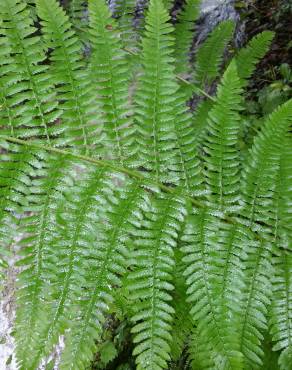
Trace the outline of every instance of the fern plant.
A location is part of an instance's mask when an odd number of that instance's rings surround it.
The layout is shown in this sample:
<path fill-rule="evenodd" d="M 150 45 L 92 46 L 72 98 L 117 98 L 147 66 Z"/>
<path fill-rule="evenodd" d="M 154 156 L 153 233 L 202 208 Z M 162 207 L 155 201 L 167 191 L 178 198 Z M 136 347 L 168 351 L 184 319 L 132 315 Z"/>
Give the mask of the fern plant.
<path fill-rule="evenodd" d="M 280 369 L 290 370 L 292 362 L 292 263 L 291 247 L 292 161 L 291 140 L 292 100 L 288 101 L 266 118 L 247 154 L 243 156 L 239 144 L 242 137 L 244 92 L 257 63 L 265 54 L 273 37 L 269 30 L 258 35 L 223 66 L 223 53 L 235 27 L 230 21 L 220 24 L 199 49 L 194 66 L 188 57 L 199 4 L 198 0 L 188 0 L 173 24 L 170 17 L 171 1 L 150 0 L 146 13 L 145 29 L 139 46 L 127 49 L 127 39 L 140 40 L 129 18 L 134 6 L 132 2 L 120 2 L 114 16 L 104 0 L 88 0 L 89 22 L 78 26 L 85 2 L 73 1 L 67 13 L 56 0 L 2 0 L 0 11 L 0 156 L 0 250 L 2 279 L 8 264 L 11 247 L 20 234 L 14 334 L 16 345 L 16 358 L 19 369 L 32 370 L 47 362 L 50 355 L 62 336 L 65 343 L 58 367 L 62 369 L 85 369 L 90 367 L 110 316 L 124 317 L 131 325 L 133 353 L 138 370 L 171 369 L 180 358 L 193 369 L 263 369 L 266 353 L 264 342 L 269 332 Z M 199 101 L 194 110 L 189 109 L 188 101 L 194 93 Z M 85 56 L 82 41 L 90 44 L 90 54 Z M 211 96 L 209 87 L 215 83 L 218 90 Z M 136 55 L 129 60 L 129 52 Z"/>

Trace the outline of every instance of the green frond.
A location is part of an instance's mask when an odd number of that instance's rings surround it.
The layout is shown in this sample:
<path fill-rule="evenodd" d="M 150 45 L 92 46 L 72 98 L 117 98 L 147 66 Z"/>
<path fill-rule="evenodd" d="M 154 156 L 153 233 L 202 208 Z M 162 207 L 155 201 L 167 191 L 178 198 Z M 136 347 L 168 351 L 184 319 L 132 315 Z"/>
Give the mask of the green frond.
<path fill-rule="evenodd" d="M 267 117 L 261 118 L 248 153 L 240 151 L 243 133 L 253 116 L 241 117 L 243 93 L 259 59 L 264 56 L 274 35 L 268 31 L 257 35 L 231 61 L 220 79 L 226 47 L 234 32 L 234 22 L 222 22 L 198 50 L 193 80 L 188 81 L 189 57 L 195 22 L 199 14 L 199 0 L 186 0 L 184 4 L 170 0 L 151 0 L 146 5 L 145 27 L 136 17 L 139 5 L 133 0 L 117 0 L 114 12 L 106 0 L 73 1 L 45 0 L 2 0 L 0 8 L 0 277 L 10 276 L 10 267 L 17 272 L 15 297 L 16 309 L 13 332 L 18 370 L 35 370 L 40 367 L 81 370 L 103 366 L 103 355 L 100 343 L 111 343 L 117 356 L 108 367 L 120 369 L 156 370 L 192 367 L 197 370 L 236 370 L 273 368 L 292 369 L 292 261 L 291 246 L 292 224 L 292 157 L 291 142 L 292 100 L 288 101 Z M 65 340 L 57 363 L 52 357 L 59 342 Z M 138 22 L 144 26 L 144 36 L 140 34 Z M 217 96 L 210 96 L 218 83 Z"/>
<path fill-rule="evenodd" d="M 46 323 L 48 306 L 45 302 L 51 299 L 50 294 L 50 288 L 47 283 L 54 275 L 55 264 L 54 253 L 54 241 L 56 237 L 55 231 L 57 224 L 55 209 L 60 201 L 62 201 L 62 193 L 64 189 L 73 185 L 72 163 L 64 158 L 50 158 L 43 153 L 43 161 L 35 173 L 29 187 L 29 202 L 25 209 L 32 215 L 22 219 L 20 231 L 26 236 L 21 241 L 21 258 L 17 265 L 23 267 L 18 276 L 17 307 L 15 326 L 15 335 L 17 346 L 17 357 L 22 369 L 29 368 L 32 357 L 39 345 L 39 332 L 42 326 Z M 27 334 L 23 338 L 23 332 Z M 33 173 L 28 173 L 29 177 Z"/>
<path fill-rule="evenodd" d="M 42 155 L 38 155 L 36 150 L 27 151 L 18 146 L 8 144 L 1 140 L 0 147 L 1 154 L 0 169 L 0 237 L 1 241 L 0 250 L 0 275 L 2 278 L 2 269 L 8 266 L 7 260 L 11 258 L 10 247 L 14 239 L 19 233 L 19 223 L 28 204 L 28 198 L 30 194 L 31 180 L 30 176 L 34 176 L 37 172 L 37 169 L 40 165 Z"/>
<path fill-rule="evenodd" d="M 283 139 L 288 131 L 292 121 L 292 99 L 274 111 L 267 119 L 261 131 L 256 137 L 247 159 L 243 172 L 242 185 L 242 196 L 244 209 L 241 212 L 248 220 L 249 225 L 256 230 L 260 228 L 257 222 L 273 226 L 275 217 L 274 195 L 277 184 L 276 180 L 279 166 L 280 164 L 281 150 Z"/>
<path fill-rule="evenodd" d="M 68 3 L 67 8 L 67 12 L 70 18 L 70 20 L 75 29 L 80 31 L 84 25 L 81 18 L 85 18 L 85 14 L 86 10 L 87 0 L 70 0 Z"/>
<path fill-rule="evenodd" d="M 118 28 L 120 32 L 123 45 L 128 48 L 132 49 L 136 49 L 138 45 L 138 41 L 140 37 L 134 25 L 134 21 L 136 5 L 136 0 L 117 0 L 115 3 L 114 16 L 117 20 Z"/>
<path fill-rule="evenodd" d="M 35 5 L 35 0 L 27 0 L 23 1 L 26 2 L 32 18 L 35 22 L 37 21 L 37 17 Z"/>
<path fill-rule="evenodd" d="M 187 296 L 186 291 L 187 289 L 183 275 L 184 264 L 182 262 L 182 253 L 179 249 L 175 251 L 175 267 L 173 285 L 174 285 L 173 300 L 173 307 L 175 312 L 172 327 L 171 335 L 173 339 L 170 345 L 171 347 L 171 357 L 173 361 L 177 361 L 181 356 L 185 348 L 188 343 L 193 330 L 194 324 L 192 318 L 190 314 L 191 306 L 189 302 L 187 302 Z"/>
<path fill-rule="evenodd" d="M 173 28 L 167 21 L 169 17 L 158 1 L 156 6 L 154 1 L 147 17 L 149 25 L 143 39 L 143 68 L 140 80 L 140 86 L 135 96 L 136 100 L 136 111 L 135 118 L 137 123 L 139 135 L 137 140 L 141 163 L 146 169 L 154 172 L 156 178 L 160 181 L 166 181 L 178 184 L 183 187 L 191 194 L 201 194 L 203 190 L 203 184 L 201 164 L 198 158 L 195 130 L 193 126 L 191 113 L 187 105 L 188 97 L 183 88 L 179 88 L 175 80 L 174 70 L 171 64 L 173 60 L 170 55 L 173 51 L 173 38 L 168 34 L 173 32 Z M 151 82 L 153 77 L 153 72 L 156 76 L 155 85 Z M 153 55 L 153 48 L 158 50 Z"/>
<path fill-rule="evenodd" d="M 3 21 L 1 18 L 0 23 L 0 31 L 2 36 L 0 39 L 0 120 L 1 126 L 6 127 L 6 132 L 11 136 L 15 136 L 15 125 L 13 121 L 13 115 L 12 108 L 6 98 L 9 96 L 8 90 L 10 84 L 11 86 L 16 79 L 17 82 L 17 75 L 14 67 L 13 66 L 13 60 L 10 55 L 11 55 L 11 49 L 9 45 L 9 41 L 6 36 L 3 35 L 3 30 L 2 25 Z"/>
<path fill-rule="evenodd" d="M 236 253 L 237 244 L 242 251 L 241 238 L 241 233 L 236 238 L 232 229 L 227 233 L 222 230 L 221 220 L 201 209 L 197 214 L 189 217 L 184 234 L 182 238 L 183 243 L 182 250 L 185 255 L 183 259 L 185 266 L 184 274 L 186 279 L 188 300 L 192 306 L 190 313 L 197 328 L 197 344 L 200 355 L 200 362 L 208 368 L 211 360 L 216 364 L 216 369 L 243 369 L 243 359 L 239 349 L 239 342 L 234 321 L 229 318 L 238 309 L 232 297 L 233 291 L 241 290 L 240 273 L 238 271 L 233 282 L 232 272 L 238 268 L 238 258 L 229 256 L 229 253 Z M 218 300 L 229 300 L 230 308 L 227 301 L 220 312 Z M 229 262 L 226 270 L 220 268 L 227 258 Z M 232 252 L 225 250 L 226 245 L 233 248 Z M 226 306 L 232 310 L 226 312 Z M 226 254 L 225 259 L 222 253 Z M 226 315 L 225 320 L 221 319 Z"/>
<path fill-rule="evenodd" d="M 209 99 L 205 100 L 203 100 L 199 102 L 194 113 L 193 117 L 193 121 L 194 133 L 196 140 L 196 144 L 198 148 L 202 147 L 202 143 L 204 140 L 206 136 L 206 131 L 208 126 L 208 122 L 209 112 L 210 112 L 212 108 L 214 103 L 213 101 Z"/>
<path fill-rule="evenodd" d="M 247 258 L 249 250 L 254 246 L 252 239 L 252 235 L 247 228 L 237 225 L 222 223 L 216 238 L 217 248 L 211 253 L 212 259 L 212 272 L 216 277 L 213 282 L 215 293 L 214 298 L 217 303 L 218 308 L 217 310 L 220 317 L 220 325 L 225 326 L 227 330 L 235 331 L 236 333 L 232 339 L 239 349 L 239 337 L 237 331 L 241 317 L 242 309 L 244 305 L 244 297 L 243 293 L 245 286 L 245 262 Z"/>
<path fill-rule="evenodd" d="M 48 67 L 44 62 L 46 58 L 40 37 L 35 35 L 36 29 L 33 25 L 33 20 L 30 15 L 30 12 L 25 3 L 19 0 L 3 0 L 0 9 L 0 29 L 1 39 L 0 44 L 1 48 L 0 57 L 0 102 L 1 106 L 0 113 L 1 133 L 23 138 L 28 137 L 40 138 L 44 140 L 49 144 L 53 145 L 55 137 L 60 133 L 60 129 L 55 125 L 53 125 L 60 115 L 54 91 L 54 82 L 48 72 Z"/>
<path fill-rule="evenodd" d="M 2 129 L 4 128 L 6 133 L 11 136 L 16 136 L 15 131 L 18 131 L 20 123 L 17 120 L 17 109 L 13 108 L 13 99 L 17 106 L 17 102 L 13 97 L 15 89 L 14 84 L 21 78 L 17 74 L 17 70 L 14 65 L 14 61 L 11 55 L 12 52 L 9 40 L 5 34 L 6 32 L 3 27 L 3 15 L 1 15 L 0 22 L 0 35 L 1 33 L 0 42 L 0 122 Z"/>
<path fill-rule="evenodd" d="M 248 226 L 253 230 L 260 231 L 261 235 L 272 236 L 276 220 L 276 191 L 283 139 L 291 124 L 292 112 L 292 101 L 288 101 L 269 116 L 259 135 L 255 139 L 243 172 L 242 192 L 243 202 L 242 215 L 246 217 Z M 271 293 L 271 281 L 273 274 L 272 258 L 271 254 L 273 250 L 271 243 L 263 239 L 249 253 L 246 271 L 246 288 L 245 292 L 246 298 L 246 304 L 244 309 L 241 333 L 241 348 L 248 364 L 255 368 L 261 367 L 263 352 L 261 345 L 263 338 L 263 333 L 267 328 L 267 308 L 270 303 Z M 261 227 L 263 222 L 271 228 Z"/>
<path fill-rule="evenodd" d="M 292 360 L 292 261 L 291 244 L 292 216 L 291 212 L 292 200 L 292 161 L 291 138 L 287 138 L 282 149 L 279 172 L 279 178 L 277 182 L 276 195 L 276 201 L 277 211 L 274 234 L 277 256 L 274 256 L 273 261 L 275 268 L 275 276 L 273 279 L 273 286 L 272 307 L 270 313 L 270 332 L 275 343 L 273 350 L 278 351 L 282 351 L 280 355 L 279 362 L 280 367 L 282 370 L 291 368 Z"/>
<path fill-rule="evenodd" d="M 274 213 L 273 236 L 275 244 L 275 253 L 279 252 L 279 248 L 283 248 L 289 250 L 290 246 L 290 235 L 292 235 L 292 215 L 291 211 L 292 203 L 292 158 L 291 143 L 292 145 L 291 137 L 288 132 L 287 138 L 282 138 L 280 158 L 277 176 L 275 183 L 275 190 L 273 196 L 274 206 L 275 210 Z"/>
<path fill-rule="evenodd" d="M 231 39 L 234 31 L 235 25 L 233 21 L 228 20 L 220 23 L 212 32 L 200 47 L 196 55 L 196 63 L 194 69 L 194 78 L 195 82 L 199 87 L 204 88 L 207 86 L 210 86 L 219 75 L 223 59 L 224 52 L 228 43 Z"/>
<path fill-rule="evenodd" d="M 93 119 L 92 114 L 97 112 L 97 108 L 94 102 L 92 90 L 88 73 L 85 69 L 85 64 L 82 60 L 82 46 L 73 29 L 68 17 L 62 8 L 56 0 L 36 0 L 37 9 L 37 13 L 41 21 L 42 26 L 41 30 L 48 47 L 52 50 L 50 54 L 50 73 L 56 85 L 56 88 L 58 100 L 62 102 L 61 107 L 63 110 L 61 121 L 66 130 L 66 139 L 70 144 L 75 144 L 75 148 L 87 153 L 93 150 L 96 123 Z"/>
<path fill-rule="evenodd" d="M 197 327 L 193 331 L 189 345 L 189 350 L 194 369 L 203 369 L 232 368 L 236 369 L 243 368 L 243 357 L 240 351 L 240 340 L 239 331 L 245 296 L 243 294 L 245 286 L 244 279 L 245 262 L 247 257 L 247 252 L 253 245 L 250 232 L 246 229 L 237 225 L 231 225 L 220 223 L 216 229 L 211 231 L 216 234 L 205 252 L 205 264 L 202 268 L 208 276 L 208 284 L 209 296 L 203 297 L 204 291 L 200 291 L 199 285 L 196 286 L 196 275 L 200 276 L 201 270 L 197 269 L 194 275 L 188 275 L 187 281 L 191 282 L 189 289 L 192 292 L 190 298 L 202 295 L 202 301 L 198 300 Z M 226 350 L 222 349 L 222 343 L 218 345 L 219 340 L 216 336 L 214 345 L 214 331 L 218 336 L 222 336 L 222 342 L 226 341 L 227 349 L 231 345 L 229 349 L 236 356 L 236 360 L 232 360 L 232 364 L 222 363 L 220 359 Z M 185 260 L 189 259 L 188 263 L 188 271 L 192 270 L 191 260 L 195 255 L 190 258 L 191 245 L 183 248 L 187 250 L 188 254 Z M 198 324 L 201 320 L 199 310 L 206 308 L 207 313 L 202 313 L 202 315 L 210 315 L 209 322 L 203 318 L 203 324 Z M 206 306 L 209 298 L 214 312 L 210 312 Z M 192 253 L 196 253 L 195 249 Z M 234 361 L 238 361 L 237 365 Z"/>
<path fill-rule="evenodd" d="M 176 73 L 185 73 L 189 72 L 189 66 L 190 52 L 192 41 L 194 37 L 194 32 L 195 22 L 198 18 L 200 13 L 200 4 L 201 0 L 187 0 L 183 8 L 177 17 L 177 22 L 175 25 L 175 53 Z"/>
<path fill-rule="evenodd" d="M 142 41 L 143 50 L 142 53 L 142 64 L 143 62 L 142 74 L 139 78 L 137 91 L 135 95 L 136 110 L 135 115 L 138 131 L 137 139 L 139 148 L 139 160 L 141 164 L 146 170 L 151 171 L 152 176 L 161 181 L 168 181 L 175 184 L 178 180 L 178 177 L 176 173 L 179 169 L 178 156 L 176 144 L 176 136 L 174 131 L 175 117 L 176 114 L 173 105 L 177 98 L 176 94 L 178 89 L 175 79 L 172 54 L 174 45 L 173 28 L 168 22 L 170 17 L 164 8 L 161 0 L 151 0 L 146 19 L 146 31 Z"/>
<path fill-rule="evenodd" d="M 271 334 L 275 343 L 273 350 L 277 351 L 281 350 L 279 361 L 280 368 L 284 370 L 291 369 L 292 359 L 292 255 L 291 251 L 282 250 L 279 256 L 274 258 L 273 262 L 275 266 L 275 276 L 273 280 L 273 293 L 271 315 L 270 321 L 271 329 L 270 328 Z"/>
<path fill-rule="evenodd" d="M 274 33 L 270 31 L 265 31 L 253 37 L 244 48 L 241 48 L 237 54 L 233 59 L 236 63 L 239 77 L 241 81 L 241 85 L 244 89 L 248 84 L 249 80 L 253 74 L 259 61 L 264 57 L 267 52 L 274 37 Z M 242 135 L 242 139 L 244 142 L 248 142 L 252 140 L 254 136 L 255 126 L 255 118 L 248 117 L 245 121 L 242 117 L 241 129 Z M 260 127 L 260 123 L 262 119 L 259 119 L 258 127 Z M 246 155 L 246 149 L 244 153 L 242 150 L 242 155 Z M 248 132 L 252 130 L 252 133 Z"/>
<path fill-rule="evenodd" d="M 205 343 L 206 348 L 205 351 L 210 351 L 208 356 L 205 356 L 205 352 L 201 352 L 200 341 L 198 334 L 198 331 L 196 327 L 194 327 L 191 335 L 190 338 L 188 350 L 190 363 L 191 363 L 191 369 L 195 370 L 212 369 L 217 369 L 216 365 L 215 364 L 214 359 L 210 354 L 211 352 L 212 354 L 212 346 L 210 346 L 210 343 Z"/>
<path fill-rule="evenodd" d="M 162 2 L 165 8 L 169 13 L 174 4 L 174 0 L 162 0 Z"/>
<path fill-rule="evenodd" d="M 113 299 L 113 289 L 117 289 L 121 284 L 121 277 L 124 273 L 128 263 L 127 258 L 129 254 L 128 246 L 131 242 L 131 238 L 136 232 L 136 228 L 140 226 L 142 217 L 141 210 L 145 207 L 146 197 L 145 191 L 139 182 L 130 182 L 123 187 L 119 198 L 113 198 L 107 208 L 105 215 L 105 225 L 101 225 L 95 232 L 99 233 L 96 243 L 96 247 L 92 254 L 88 272 L 85 277 L 88 291 L 83 294 L 83 298 L 79 308 L 74 315 L 73 324 L 70 329 L 70 332 L 65 339 L 65 349 L 62 356 L 60 369 L 86 369 L 96 352 L 96 341 L 100 336 L 105 314 L 109 311 L 109 304 Z"/>
<path fill-rule="evenodd" d="M 68 11 L 68 13 L 71 19 L 79 20 L 80 19 L 82 15 L 81 13 L 85 10 L 85 6 L 87 2 L 86 0 L 70 0 L 67 5 Z"/>
<path fill-rule="evenodd" d="M 235 58 L 236 64 L 237 64 L 238 74 L 242 82 L 242 86 L 246 86 L 248 84 L 248 80 L 252 75 L 255 70 L 257 64 L 264 56 L 267 52 L 274 37 L 274 32 L 269 31 L 265 31 L 253 37 L 249 42 L 246 47 L 242 48 L 238 53 Z"/>
<path fill-rule="evenodd" d="M 122 43 L 119 37 L 116 27 L 116 22 L 111 18 L 111 14 L 107 5 L 103 0 L 89 0 L 90 32 L 90 38 L 92 49 L 91 66 L 91 73 L 92 79 L 96 85 L 96 90 L 98 97 L 97 105 L 100 110 L 106 136 L 105 143 L 106 149 L 106 153 L 111 152 L 114 158 L 123 163 L 129 158 L 130 152 L 134 150 L 133 135 L 133 128 L 129 103 L 129 94 L 128 90 L 129 74 L 129 70 L 125 53 L 122 49 Z"/>
<path fill-rule="evenodd" d="M 271 262 L 271 244 L 263 241 L 254 244 L 253 248 L 249 249 L 249 254 L 246 262 L 245 281 L 245 288 L 243 294 L 245 303 L 241 314 L 240 343 L 241 352 L 244 354 L 245 364 L 248 368 L 258 369 L 262 364 L 262 358 L 264 353 L 261 345 L 264 338 L 263 334 L 267 329 L 267 308 L 270 304 L 271 292 L 272 288 L 271 283 L 271 278 L 274 272 Z"/>
<path fill-rule="evenodd" d="M 210 112 L 206 132 L 205 141 L 203 142 L 204 148 L 205 174 L 209 192 L 210 192 L 209 198 L 212 203 L 222 210 L 224 207 L 231 208 L 238 204 L 239 196 L 240 172 L 240 167 L 238 141 L 240 126 L 240 118 L 239 113 L 241 109 L 242 94 L 240 78 L 238 78 L 237 69 L 235 63 L 231 63 L 224 74 L 222 81 L 218 88 L 216 100 Z"/>
<path fill-rule="evenodd" d="M 178 233 L 185 214 L 184 202 L 176 197 L 167 197 L 153 200 L 149 206 L 149 210 L 144 213 L 145 217 L 140 228 L 136 230 L 136 238 L 135 242 L 136 248 L 133 253 L 133 270 L 129 275 L 128 289 L 130 290 L 130 299 L 134 300 L 136 314 L 131 318 L 135 324 L 133 328 L 135 348 L 133 353 L 137 358 L 137 370 L 148 369 L 158 370 L 167 368 L 167 363 L 170 359 L 171 325 L 174 314 L 174 310 L 170 303 L 172 299 L 171 292 L 174 288 L 172 281 L 174 269 L 174 250 L 176 246 Z"/>
<path fill-rule="evenodd" d="M 46 318 L 41 316 L 36 318 L 36 326 L 38 330 L 38 338 L 34 348 L 31 343 L 30 352 L 22 361 L 29 363 L 32 369 L 36 368 L 43 357 L 48 355 L 58 340 L 60 334 L 64 334 L 65 329 L 71 326 L 70 320 L 74 315 L 86 287 L 86 279 L 91 260 L 95 257 L 95 249 L 91 247 L 97 242 L 97 235 L 94 231 L 102 221 L 103 212 L 96 212 L 96 208 L 102 210 L 106 203 L 105 196 L 111 194 L 112 180 L 104 168 L 96 169 L 84 168 L 80 167 L 79 172 L 79 179 L 72 188 L 67 186 L 64 190 L 63 198 L 57 205 L 55 210 L 57 225 L 54 230 L 55 235 L 49 248 L 52 253 L 51 259 L 54 263 L 49 280 L 45 281 L 45 289 L 50 292 L 47 298 Z"/>
<path fill-rule="evenodd" d="M 198 148 L 195 128 L 193 124 L 190 110 L 187 106 L 187 98 L 184 90 L 180 89 L 176 94 L 177 97 L 173 104 L 176 113 L 174 129 L 178 159 L 177 157 L 177 165 L 178 169 L 175 175 L 179 177 L 179 185 L 187 191 L 190 194 L 195 196 L 200 195 L 204 192 L 202 164 L 198 156 Z"/>

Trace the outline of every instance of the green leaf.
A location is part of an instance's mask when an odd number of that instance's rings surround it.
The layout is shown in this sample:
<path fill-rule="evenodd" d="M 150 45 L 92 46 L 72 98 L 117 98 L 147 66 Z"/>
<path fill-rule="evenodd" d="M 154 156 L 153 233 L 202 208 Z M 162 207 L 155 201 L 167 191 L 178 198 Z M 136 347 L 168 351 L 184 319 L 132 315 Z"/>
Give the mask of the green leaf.
<path fill-rule="evenodd" d="M 1 50 L 0 55 L 0 64 L 1 68 L 0 77 L 0 121 L 2 134 L 7 134 L 15 137 L 30 138 L 44 138 L 49 145 L 55 145 L 55 140 L 62 130 L 53 124 L 59 117 L 61 113 L 56 99 L 55 88 L 55 82 L 50 75 L 48 66 L 44 63 L 46 56 L 43 50 L 42 43 L 39 36 L 35 35 L 36 30 L 28 8 L 25 3 L 19 0 L 3 0 L 0 11 L 0 31 L 1 37 L 0 46 Z"/>
<path fill-rule="evenodd" d="M 136 247 L 133 253 L 133 270 L 128 277 L 128 288 L 130 292 L 130 299 L 135 301 L 135 313 L 131 320 L 135 323 L 133 329 L 135 348 L 133 353 L 136 357 L 137 369 L 167 369 L 167 363 L 170 359 L 171 325 L 173 318 L 174 310 L 170 303 L 172 299 L 171 294 L 173 287 L 174 252 L 179 229 L 185 214 L 184 202 L 178 198 L 172 197 L 163 197 L 152 202 L 145 214 L 141 229 L 136 229 Z"/>
<path fill-rule="evenodd" d="M 70 143 L 82 152 L 87 153 L 92 152 L 92 147 L 95 143 L 94 132 L 96 125 L 93 120 L 92 113 L 95 109 L 93 92 L 90 83 L 90 78 L 85 68 L 85 64 L 82 58 L 82 53 L 81 44 L 72 28 L 69 18 L 60 5 L 56 0 L 36 0 L 37 9 L 37 13 L 41 21 L 43 36 L 48 46 L 52 51 L 50 55 L 51 64 L 50 73 L 57 88 L 58 100 L 62 102 L 61 107 L 64 111 L 62 115 L 62 124 L 65 128 L 65 140 Z"/>
<path fill-rule="evenodd" d="M 230 271 L 222 269 L 225 263 L 225 259 L 223 255 L 226 242 L 229 238 L 228 233 L 218 235 L 218 231 L 222 228 L 220 219 L 210 214 L 205 210 L 200 210 L 198 214 L 190 216 L 187 220 L 186 230 L 182 238 L 183 243 L 182 248 L 182 252 L 186 255 L 182 258 L 185 265 L 184 275 L 186 279 L 188 299 L 192 307 L 190 313 L 196 325 L 197 340 L 197 344 L 200 360 L 205 368 L 210 368 L 210 362 L 213 361 L 218 369 L 243 369 L 243 357 L 240 350 L 236 324 L 227 317 L 237 310 L 237 303 L 229 299 L 233 289 L 240 290 L 241 284 L 236 281 L 230 285 L 231 271 L 237 268 L 236 264 L 236 260 L 230 260 L 228 266 L 233 268 Z M 229 302 L 224 302 L 227 306 L 232 311 L 226 311 L 226 306 L 218 305 L 218 299 L 221 299 L 221 294 L 225 294 L 223 301 L 228 297 Z M 223 274 L 221 283 L 216 281 Z M 224 291 L 224 285 L 229 287 L 230 290 Z M 223 287 L 223 293 L 220 292 Z M 224 314 L 227 315 L 224 320 Z M 233 253 L 237 254 L 234 249 Z"/>
<path fill-rule="evenodd" d="M 116 159 L 123 164 L 129 157 L 131 152 L 135 152 L 135 147 L 133 143 L 133 128 L 130 110 L 128 86 L 129 78 L 129 70 L 125 53 L 122 49 L 122 45 L 116 25 L 104 0 L 89 0 L 90 30 L 90 38 L 92 49 L 92 54 L 90 60 L 91 77 L 94 82 L 98 96 L 98 109 L 102 112 L 100 117 L 104 127 L 105 135 L 104 149 L 107 153 L 111 150 L 114 159 Z M 99 68 L 102 64 L 103 68 Z"/>
<path fill-rule="evenodd" d="M 239 153 L 238 144 L 240 125 L 240 118 L 239 113 L 241 109 L 241 94 L 242 92 L 240 79 L 238 78 L 237 69 L 235 63 L 231 63 L 225 72 L 221 82 L 218 88 L 216 100 L 210 112 L 206 132 L 204 144 L 204 160 L 206 169 L 205 173 L 208 189 L 212 195 L 209 196 L 210 201 L 220 209 L 227 208 L 231 208 L 238 204 L 239 196 L 240 170 Z"/>
<path fill-rule="evenodd" d="M 180 168 L 176 143 L 176 137 L 174 131 L 175 117 L 176 113 L 173 106 L 178 88 L 175 78 L 172 53 L 174 45 L 173 28 L 169 22 L 170 18 L 163 6 L 161 0 L 152 0 L 150 4 L 146 19 L 146 30 L 142 42 L 142 61 L 143 67 L 136 94 L 135 95 L 135 119 L 138 131 L 137 142 L 139 149 L 138 155 L 139 164 L 152 173 L 152 176 L 159 181 L 168 181 L 172 183 L 178 183 L 178 178 L 176 173 Z"/>
<path fill-rule="evenodd" d="M 185 73 L 189 72 L 189 67 L 190 51 L 192 42 L 194 35 L 195 22 L 198 18 L 200 13 L 200 0 L 187 0 L 183 8 L 177 16 L 177 22 L 175 25 L 175 53 L 176 73 Z"/>
<path fill-rule="evenodd" d="M 114 359 L 117 355 L 117 351 L 113 342 L 109 341 L 107 341 L 102 344 L 100 348 L 100 354 L 101 360 L 104 365 L 106 365 Z"/>
<path fill-rule="evenodd" d="M 206 86 L 210 86 L 219 75 L 223 59 L 223 55 L 226 47 L 228 43 L 231 39 L 234 31 L 235 25 L 233 21 L 230 20 L 222 22 L 216 27 L 200 47 L 198 51 L 197 51 L 195 67 L 194 68 L 194 79 L 196 84 L 200 87 L 204 89 Z"/>
<path fill-rule="evenodd" d="M 267 52 L 273 39 L 275 35 L 274 32 L 269 31 L 265 31 L 253 37 L 251 41 L 247 45 L 247 46 L 241 49 L 236 56 L 235 59 L 237 65 L 239 77 L 240 77 L 242 82 L 242 86 L 246 86 L 248 84 L 248 80 L 252 75 L 255 70 L 257 64 L 264 56 Z"/>

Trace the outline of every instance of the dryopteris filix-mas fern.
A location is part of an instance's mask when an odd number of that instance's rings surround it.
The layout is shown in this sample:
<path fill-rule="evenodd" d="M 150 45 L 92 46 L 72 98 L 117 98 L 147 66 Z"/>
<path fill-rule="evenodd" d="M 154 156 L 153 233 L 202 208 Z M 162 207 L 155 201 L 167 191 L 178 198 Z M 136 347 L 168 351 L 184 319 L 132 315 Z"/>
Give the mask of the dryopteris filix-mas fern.
<path fill-rule="evenodd" d="M 199 8 L 198 0 L 187 0 L 173 26 L 169 12 L 173 3 L 151 0 L 147 6 L 145 26 L 140 46 L 131 15 L 135 7 L 132 1 L 119 1 L 113 15 L 104 0 L 75 1 L 68 4 L 68 15 L 57 0 L 37 0 L 28 4 L 23 0 L 2 0 L 0 10 L 0 259 L 3 277 L 15 238 L 20 236 L 14 336 L 16 341 L 16 356 L 19 369 L 32 370 L 45 363 L 63 335 L 65 345 L 57 368 L 64 369 L 85 369 L 90 367 L 110 317 L 123 316 L 131 326 L 133 352 L 138 370 L 172 369 L 180 358 L 195 369 L 262 369 L 264 357 L 263 340 L 270 334 L 280 369 L 290 370 L 292 362 L 292 261 L 291 249 L 292 159 L 291 140 L 292 100 L 288 101 L 266 118 L 247 155 L 241 155 L 244 91 L 259 59 L 264 56 L 274 35 L 268 31 L 258 35 L 223 68 L 223 54 L 235 27 L 229 20 L 218 26 L 199 49 L 194 66 L 188 57 Z M 194 93 L 199 101 L 193 112 L 189 107 L 188 101 Z M 209 96 L 213 84 L 218 84 L 216 94 Z M 84 53 L 83 41 L 90 52 Z"/>

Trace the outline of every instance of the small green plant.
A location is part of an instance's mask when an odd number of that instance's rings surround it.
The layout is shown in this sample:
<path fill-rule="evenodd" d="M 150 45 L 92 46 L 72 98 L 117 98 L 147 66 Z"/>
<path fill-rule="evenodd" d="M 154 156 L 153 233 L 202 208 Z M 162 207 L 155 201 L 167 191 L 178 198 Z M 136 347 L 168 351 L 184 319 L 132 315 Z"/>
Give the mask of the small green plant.
<path fill-rule="evenodd" d="M 0 10 L 0 156 L 0 217 L 1 263 L 4 276 L 11 246 L 20 235 L 14 335 L 19 369 L 34 370 L 47 359 L 62 335 L 65 342 L 59 365 L 60 369 L 87 369 L 93 361 L 96 367 L 107 367 L 120 353 L 119 335 L 124 339 L 123 324 L 131 328 L 131 335 L 126 335 L 133 352 L 130 360 L 116 366 L 120 369 L 130 369 L 134 357 L 137 370 L 171 369 L 182 362 L 195 369 L 262 369 L 271 357 L 267 345 L 271 340 L 278 366 L 284 370 L 292 369 L 292 276 L 291 231 L 292 161 L 291 140 L 292 100 L 287 101 L 267 116 L 243 156 L 240 144 L 245 119 L 243 113 L 245 89 L 257 63 L 266 54 L 274 33 L 266 31 L 256 36 L 223 68 L 222 56 L 235 27 L 228 21 L 218 26 L 198 51 L 193 72 L 189 57 L 194 24 L 199 14 L 199 0 L 187 0 L 174 26 L 169 19 L 170 1 L 149 0 L 142 37 L 129 18 L 133 3 L 119 3 L 118 12 L 113 16 L 104 0 L 88 0 L 88 25 L 82 17 L 84 2 L 76 1 L 69 6 L 68 15 L 56 0 L 36 0 L 28 3 L 22 0 L 2 0 Z M 114 338 L 109 333 L 108 322 L 114 318 L 121 323 Z M 188 101 L 195 94 L 198 102 L 195 111 L 189 110 Z M 217 83 L 216 95 L 210 95 L 210 86 Z M 84 54 L 84 45 L 91 50 Z"/>
<path fill-rule="evenodd" d="M 269 114 L 280 105 L 288 100 L 292 97 L 292 73 L 290 68 L 288 64 L 284 63 L 278 67 L 277 71 L 273 71 L 274 76 L 278 72 L 280 78 L 278 79 L 274 77 L 273 81 L 268 85 L 263 88 L 257 93 L 259 106 L 262 111 L 262 114 Z"/>

